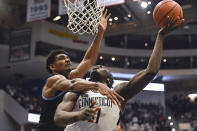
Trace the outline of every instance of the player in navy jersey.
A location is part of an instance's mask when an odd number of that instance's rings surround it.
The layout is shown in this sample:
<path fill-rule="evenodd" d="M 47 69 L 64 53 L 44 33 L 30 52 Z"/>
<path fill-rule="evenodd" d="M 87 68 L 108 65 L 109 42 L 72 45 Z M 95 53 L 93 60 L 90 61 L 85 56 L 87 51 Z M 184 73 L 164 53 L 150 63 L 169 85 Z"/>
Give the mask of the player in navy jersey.
<path fill-rule="evenodd" d="M 41 108 L 41 114 L 39 123 L 33 131 L 61 131 L 64 129 L 63 128 L 55 126 L 54 121 L 54 116 L 56 109 L 57 105 L 62 101 L 62 98 L 66 92 L 70 91 L 73 92 L 78 92 L 76 93 L 87 91 L 93 89 L 98 91 L 102 94 L 106 96 L 114 102 L 114 103 L 119 104 L 124 99 L 114 91 L 110 90 L 107 86 L 101 83 L 97 82 L 92 82 L 81 79 L 84 75 L 94 64 L 97 58 L 97 57 L 99 50 L 101 41 L 103 37 L 104 31 L 106 30 L 107 26 L 107 21 L 111 14 L 107 15 L 107 9 L 101 18 L 101 19 L 99 23 L 98 30 L 98 32 L 95 37 L 93 42 L 88 49 L 83 59 L 79 65 L 73 70 L 71 70 L 72 63 L 68 55 L 68 53 L 63 50 L 55 50 L 50 53 L 47 58 L 46 65 L 47 71 L 53 75 L 49 78 L 44 86 L 42 93 L 43 103 L 42 101 Z"/>
<path fill-rule="evenodd" d="M 63 101 L 58 105 L 54 119 L 56 124 L 60 126 L 67 125 L 64 131 L 113 131 L 116 129 L 116 125 L 118 121 L 120 109 L 123 112 L 126 104 L 129 100 L 141 91 L 146 85 L 150 83 L 153 78 L 155 77 L 159 70 L 162 56 L 163 42 L 164 38 L 171 32 L 175 29 L 176 22 L 181 22 L 182 24 L 183 20 L 178 18 L 177 17 L 175 22 L 172 22 L 173 17 L 170 19 L 168 19 L 168 23 L 166 27 L 159 30 L 153 51 L 148 64 L 147 68 L 138 73 L 132 78 L 127 82 L 121 83 L 117 85 L 114 89 L 117 93 L 121 95 L 125 100 L 121 104 L 120 106 L 114 104 L 104 96 L 97 91 L 94 90 L 88 91 L 82 94 L 70 92 L 64 95 Z M 95 66 L 92 70 L 90 74 L 90 80 L 96 82 L 100 82 L 108 86 L 108 87 L 112 87 L 113 81 L 112 75 L 108 69 L 102 66 Z"/>

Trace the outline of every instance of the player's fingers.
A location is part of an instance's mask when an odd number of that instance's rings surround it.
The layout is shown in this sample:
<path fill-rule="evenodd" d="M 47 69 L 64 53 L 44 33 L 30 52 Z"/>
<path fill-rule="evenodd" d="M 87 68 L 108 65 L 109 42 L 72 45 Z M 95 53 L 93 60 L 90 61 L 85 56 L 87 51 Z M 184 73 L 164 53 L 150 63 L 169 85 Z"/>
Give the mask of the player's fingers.
<path fill-rule="evenodd" d="M 94 116 L 92 116 L 91 118 L 90 116 L 90 121 L 93 122 L 94 122 Z"/>
<path fill-rule="evenodd" d="M 86 120 L 90 119 L 88 118 L 91 117 L 91 113 L 87 112 L 84 113 L 85 120 Z"/>
<path fill-rule="evenodd" d="M 180 19 L 179 21 L 179 25 L 181 25 L 184 21 L 184 19 Z"/>
<path fill-rule="evenodd" d="M 96 113 L 94 112 L 95 108 L 88 108 L 91 110 L 87 111 L 92 114 Z"/>
<path fill-rule="evenodd" d="M 95 99 L 93 102 L 89 107 L 89 108 L 93 108 L 96 103 Z"/>
<path fill-rule="evenodd" d="M 102 90 L 101 93 L 103 95 L 107 96 L 108 94 L 106 90 Z"/>
<path fill-rule="evenodd" d="M 181 19 L 182 24 L 185 20 L 186 19 Z"/>
<path fill-rule="evenodd" d="M 173 26 L 179 22 L 180 21 L 180 17 L 179 16 L 173 21 L 171 26 Z"/>
<path fill-rule="evenodd" d="M 97 116 L 97 114 L 96 113 L 92 113 L 87 117 L 89 118 L 87 118 L 89 122 L 94 122 L 94 120 Z"/>
<path fill-rule="evenodd" d="M 165 25 L 164 29 L 167 29 L 169 25 L 170 17 L 168 15 L 165 21 L 166 23 L 166 27 Z"/>
<path fill-rule="evenodd" d="M 172 28 L 173 30 L 180 27 L 184 20 L 185 19 L 181 19 L 178 17 L 175 21 Z"/>
<path fill-rule="evenodd" d="M 107 21 L 111 15 L 111 13 L 109 13 L 106 18 Z"/>
<path fill-rule="evenodd" d="M 115 92 L 111 92 L 111 95 L 114 100 L 115 100 L 118 105 L 120 105 L 120 101 L 119 101 L 114 93 Z"/>
<path fill-rule="evenodd" d="M 175 14 L 174 12 L 170 18 L 170 20 L 168 24 L 171 25 L 173 22 L 175 15 Z"/>
<path fill-rule="evenodd" d="M 94 117 L 89 117 L 87 118 L 88 122 L 93 122 L 94 121 Z"/>
<path fill-rule="evenodd" d="M 177 17 L 170 25 L 169 23 L 169 28 L 168 26 L 169 30 L 174 30 L 179 24 L 179 19 L 181 18 Z"/>
<path fill-rule="evenodd" d="M 125 99 L 117 93 L 118 92 L 113 91 L 117 98 L 122 101 L 125 101 Z"/>
<path fill-rule="evenodd" d="M 111 95 L 112 94 L 108 94 L 107 96 L 109 100 L 110 98 L 114 104 L 118 105 L 116 101 L 115 101 Z"/>
<path fill-rule="evenodd" d="M 95 113 L 101 109 L 100 107 L 95 107 L 93 110 L 94 114 Z"/>
<path fill-rule="evenodd" d="M 103 16 L 106 17 L 106 15 L 108 11 L 107 9 L 106 9 Z"/>
<path fill-rule="evenodd" d="M 174 16 L 174 12 L 171 17 L 167 16 L 166 23 L 166 27 L 164 28 L 168 29 L 172 24 L 172 19 L 173 21 L 175 14 Z"/>

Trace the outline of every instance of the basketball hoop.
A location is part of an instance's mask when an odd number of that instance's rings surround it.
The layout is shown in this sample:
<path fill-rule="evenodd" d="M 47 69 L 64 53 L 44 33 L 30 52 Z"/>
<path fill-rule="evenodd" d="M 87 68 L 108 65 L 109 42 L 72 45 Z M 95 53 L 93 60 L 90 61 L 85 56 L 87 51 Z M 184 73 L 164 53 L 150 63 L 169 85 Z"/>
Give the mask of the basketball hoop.
<path fill-rule="evenodd" d="M 69 30 L 70 30 L 74 33 L 78 33 L 81 35 L 85 33 L 91 34 L 93 35 L 98 32 L 98 25 L 103 12 L 105 7 L 105 0 L 99 0 L 99 2 L 96 0 L 64 0 L 65 5 L 67 9 L 68 19 L 68 24 L 67 26 Z"/>

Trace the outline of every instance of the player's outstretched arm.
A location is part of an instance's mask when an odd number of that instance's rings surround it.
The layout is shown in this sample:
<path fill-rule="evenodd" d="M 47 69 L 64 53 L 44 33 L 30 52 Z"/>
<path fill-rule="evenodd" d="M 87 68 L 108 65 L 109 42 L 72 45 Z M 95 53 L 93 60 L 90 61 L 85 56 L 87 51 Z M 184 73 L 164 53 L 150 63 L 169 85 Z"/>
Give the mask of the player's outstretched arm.
<path fill-rule="evenodd" d="M 178 24 L 176 22 L 184 22 L 178 18 L 177 17 L 176 21 L 172 23 L 172 21 L 173 17 L 169 19 L 168 19 L 167 23 L 168 23 L 166 27 L 159 30 L 159 32 L 158 32 L 155 44 L 151 57 L 150 57 L 148 65 L 146 69 L 136 74 L 130 81 L 126 83 L 122 83 L 118 85 L 117 86 L 115 89 L 117 92 L 118 93 L 125 98 L 125 102 L 123 104 L 122 102 L 123 109 L 127 101 L 140 92 L 146 85 L 150 83 L 153 78 L 155 77 L 158 72 L 160 68 L 161 59 L 162 57 L 163 41 L 166 36 L 176 28 L 178 28 L 174 26 Z"/>
<path fill-rule="evenodd" d="M 113 103 L 118 104 L 120 105 L 121 101 L 125 100 L 118 94 L 114 91 L 110 89 L 104 84 L 97 82 L 93 82 L 85 80 L 80 78 L 76 78 L 71 80 L 65 78 L 64 76 L 60 75 L 56 75 L 51 77 L 47 80 L 47 81 L 45 86 L 44 87 L 43 92 L 44 96 L 48 98 L 49 96 L 54 95 L 56 92 L 57 90 L 62 91 L 71 92 L 82 93 L 86 91 L 92 90 L 96 90 L 100 92 L 103 95 L 107 96 L 107 98 L 111 99 Z M 53 93 L 55 93 L 54 94 L 50 94 Z"/>
<path fill-rule="evenodd" d="M 71 79 L 74 78 L 82 78 L 87 71 L 94 65 L 97 59 L 98 54 L 100 47 L 101 41 L 103 37 L 105 31 L 107 27 L 107 22 L 111 14 L 108 14 L 107 16 L 107 10 L 106 10 L 102 17 L 101 17 L 98 28 L 98 32 L 95 37 L 92 43 L 89 48 L 88 48 L 82 61 L 77 67 L 76 69 L 72 71 L 70 75 Z"/>
<path fill-rule="evenodd" d="M 94 107 L 95 103 L 95 102 L 89 107 L 86 108 L 80 111 L 75 111 L 74 113 L 73 109 L 79 96 L 79 94 L 70 92 L 68 93 L 66 93 L 64 97 L 62 102 L 58 105 L 54 118 L 54 123 L 58 126 L 65 126 L 81 120 L 81 121 L 85 121 L 86 120 L 90 122 L 94 122 L 94 117 L 96 114 L 96 112 L 101 108 L 97 107 Z"/>
<path fill-rule="evenodd" d="M 71 91 L 72 92 L 84 92 L 90 90 L 98 90 L 98 88 L 97 83 L 88 81 L 83 79 L 78 78 L 70 80 L 61 75 L 55 75 L 49 78 L 48 79 L 44 87 L 43 92 L 44 96 L 48 98 L 50 96 L 55 94 L 57 90 L 59 91 L 63 91 L 67 92 Z M 81 84 L 82 83 L 84 84 Z"/>

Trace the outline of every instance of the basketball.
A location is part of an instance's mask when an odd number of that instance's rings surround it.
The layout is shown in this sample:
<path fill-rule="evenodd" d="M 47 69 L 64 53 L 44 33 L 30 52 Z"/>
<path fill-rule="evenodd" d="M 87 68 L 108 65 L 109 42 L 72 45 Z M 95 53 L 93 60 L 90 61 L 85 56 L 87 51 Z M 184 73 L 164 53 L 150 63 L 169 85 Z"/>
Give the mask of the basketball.
<path fill-rule="evenodd" d="M 153 16 L 153 18 L 155 22 L 158 26 L 162 28 L 166 26 L 166 22 L 168 18 L 168 15 L 170 19 L 174 14 L 174 17 L 172 21 L 175 21 L 178 16 L 180 17 L 178 18 L 183 18 L 183 11 L 181 6 L 176 2 L 172 0 L 164 0 L 160 2 L 159 2 L 154 9 Z"/>

